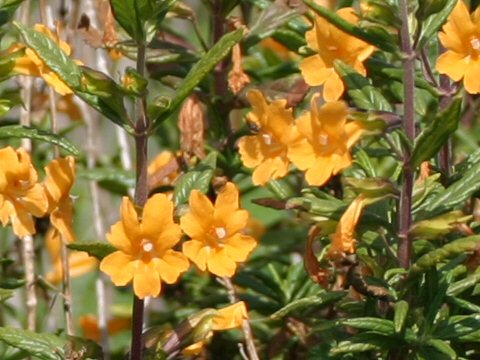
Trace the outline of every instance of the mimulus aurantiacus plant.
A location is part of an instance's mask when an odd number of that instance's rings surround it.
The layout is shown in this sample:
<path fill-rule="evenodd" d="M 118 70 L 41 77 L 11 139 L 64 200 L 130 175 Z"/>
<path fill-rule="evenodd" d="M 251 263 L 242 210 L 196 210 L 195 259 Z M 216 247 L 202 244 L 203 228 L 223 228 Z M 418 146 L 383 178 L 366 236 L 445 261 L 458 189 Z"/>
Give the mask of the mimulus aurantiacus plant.
<path fill-rule="evenodd" d="M 330 178 L 351 165 L 352 159 L 349 150 L 359 138 L 363 131 L 361 124 L 356 121 L 347 122 L 348 109 L 346 103 L 339 101 L 326 103 L 320 107 L 318 94 L 312 97 L 311 104 L 311 111 L 306 112 L 297 119 L 295 131 L 288 149 L 288 156 L 292 163 L 305 172 L 306 181 L 311 185 L 323 186 Z"/>
<path fill-rule="evenodd" d="M 141 299 L 147 296 L 158 296 L 161 291 L 161 281 L 171 284 L 176 282 L 181 274 L 188 269 L 189 263 L 185 255 L 172 249 L 180 241 L 181 231 L 179 226 L 173 222 L 173 203 L 163 194 L 156 194 L 145 203 L 141 217 L 139 217 L 132 202 L 124 196 L 121 207 L 121 220 L 112 226 L 107 236 L 108 241 L 119 250 L 104 258 L 100 265 L 100 269 L 110 276 L 115 285 L 122 286 L 133 280 L 133 286 L 136 296 Z"/>
<path fill-rule="evenodd" d="M 477 8 L 471 16 L 467 6 L 462 0 L 459 0 L 439 34 L 440 43 L 447 49 L 438 59 L 436 67 L 439 73 L 448 75 L 453 81 L 460 81 L 463 77 L 463 83 L 467 92 L 474 94 L 480 93 L 480 8 Z"/>
<path fill-rule="evenodd" d="M 190 212 L 183 216 L 180 223 L 182 230 L 192 239 L 183 243 L 183 253 L 203 271 L 207 270 L 218 276 L 233 276 L 237 267 L 237 263 L 245 261 L 257 244 L 254 238 L 243 233 L 248 223 L 249 213 L 245 210 L 239 208 L 239 194 L 235 185 L 229 181 L 218 195 L 214 205 L 204 194 L 197 190 L 192 191 L 189 200 Z"/>
<path fill-rule="evenodd" d="M 11 222 L 15 235 L 22 237 L 29 235 L 33 235 L 35 231 L 34 217 L 42 217 L 47 212 L 48 206 L 48 200 L 43 187 L 38 181 L 38 174 L 31 161 L 30 156 L 25 149 L 21 148 L 16 150 L 11 147 L 0 149 L 0 221 L 4 227 Z"/>
<path fill-rule="evenodd" d="M 374 51 L 375 47 L 357 38 L 342 31 L 321 17 L 316 16 L 313 29 L 306 33 L 306 39 L 309 47 L 314 50 L 316 54 L 308 57 L 301 61 L 299 66 L 306 83 L 312 86 L 318 86 L 323 85 L 323 96 L 326 101 L 334 101 L 339 99 L 342 95 L 344 91 L 344 86 L 343 81 L 335 69 L 334 64 L 334 60 L 340 60 L 351 66 L 361 74 L 365 76 L 366 70 L 363 63 Z M 356 24 L 359 19 L 352 8 L 343 8 L 337 11 L 337 14 L 350 23 Z"/>
<path fill-rule="evenodd" d="M 242 137 L 238 143 L 240 156 L 245 166 L 255 169 L 252 176 L 252 180 L 255 185 L 262 185 L 273 179 L 277 179 L 283 177 L 288 173 L 290 162 L 287 157 L 287 148 L 288 142 L 292 133 L 294 120 L 292 109 L 286 106 L 286 100 L 276 100 L 271 102 L 267 102 L 262 93 L 258 90 L 252 90 L 248 92 L 247 96 L 252 106 L 253 111 L 247 114 L 247 120 L 258 128 L 258 133 L 254 135 Z"/>

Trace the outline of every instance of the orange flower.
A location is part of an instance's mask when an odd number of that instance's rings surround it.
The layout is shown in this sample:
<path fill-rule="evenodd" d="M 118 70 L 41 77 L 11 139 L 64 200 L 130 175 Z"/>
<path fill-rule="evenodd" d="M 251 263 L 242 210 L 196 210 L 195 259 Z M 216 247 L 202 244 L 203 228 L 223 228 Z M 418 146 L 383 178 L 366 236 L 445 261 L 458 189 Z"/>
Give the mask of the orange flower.
<path fill-rule="evenodd" d="M 292 110 L 286 108 L 286 100 L 278 100 L 268 103 L 261 92 L 257 90 L 250 90 L 247 95 L 253 109 L 247 116 L 248 121 L 258 128 L 258 134 L 241 138 L 238 143 L 240 156 L 245 166 L 251 168 L 255 168 L 252 179 L 255 185 L 262 185 L 270 180 L 280 178 L 286 175 L 288 171 L 290 163 L 287 157 L 287 147 L 293 127 L 294 120 Z"/>
<path fill-rule="evenodd" d="M 20 74 L 41 77 L 61 95 L 65 95 L 73 93 L 72 91 L 64 81 L 54 72 L 44 62 L 36 53 L 33 49 L 27 48 L 26 47 L 24 56 L 15 59 L 15 66 L 13 71 Z M 58 34 L 54 34 L 49 28 L 42 24 L 36 24 L 34 27 L 35 30 L 47 36 L 52 40 L 56 42 L 60 49 L 69 57 L 71 53 L 71 47 L 59 38 Z M 18 50 L 22 48 L 17 45 L 15 45 L 10 51 Z M 82 62 L 75 61 L 79 64 Z"/>
<path fill-rule="evenodd" d="M 341 257 L 346 254 L 351 254 L 355 253 L 355 248 L 356 242 L 354 235 L 355 228 L 358 222 L 365 204 L 365 200 L 364 196 L 360 195 L 353 201 L 342 216 L 337 226 L 336 232 L 332 235 L 332 242 L 327 257 L 332 258 L 336 258 Z"/>
<path fill-rule="evenodd" d="M 463 83 L 467 92 L 474 94 L 480 93 L 480 83 L 478 80 L 480 77 L 480 7 L 471 16 L 466 4 L 461 0 L 459 0 L 439 34 L 440 42 L 447 50 L 445 53 L 441 54 L 437 61 L 436 68 L 439 73 L 448 75 L 453 81 L 460 81 L 463 77 Z"/>
<path fill-rule="evenodd" d="M 48 207 L 48 201 L 42 185 L 38 183 L 38 174 L 32 164 L 29 154 L 22 148 L 15 150 L 11 147 L 0 149 L 0 221 L 4 227 L 11 222 L 13 227 L 13 232 L 19 237 L 35 234 L 34 216 L 39 217 L 43 216 L 46 212 Z"/>
<path fill-rule="evenodd" d="M 79 317 L 79 322 L 85 338 L 90 339 L 97 342 L 101 340 L 101 332 L 98 323 L 97 317 L 93 315 L 85 315 Z M 107 326 L 109 335 L 114 335 L 125 330 L 129 330 L 131 327 L 131 319 L 127 318 L 117 317 L 109 320 Z"/>
<path fill-rule="evenodd" d="M 54 160 L 45 168 L 46 172 L 46 179 L 44 184 L 49 203 L 50 220 L 55 229 L 59 231 L 64 241 L 68 243 L 75 241 L 75 235 L 72 228 L 73 220 L 73 202 L 69 195 L 74 183 L 76 174 L 75 165 L 75 161 L 73 157 L 69 156 L 67 157 Z"/>
<path fill-rule="evenodd" d="M 306 171 L 306 179 L 309 184 L 320 186 L 326 183 L 330 177 L 351 165 L 352 161 L 349 150 L 358 139 L 363 131 L 359 122 L 354 121 L 346 123 L 348 109 L 345 103 L 340 101 L 327 103 L 319 107 L 319 96 L 313 96 L 311 102 L 311 112 L 307 112 L 298 118 L 296 129 L 288 150 L 288 158 L 301 170 Z"/>
<path fill-rule="evenodd" d="M 173 184 L 179 175 L 179 168 L 178 163 L 173 153 L 169 151 L 163 151 L 153 159 L 148 166 L 148 186 L 150 190 L 163 186 L 173 185 Z"/>
<path fill-rule="evenodd" d="M 220 331 L 233 329 L 242 327 L 244 321 L 248 319 L 247 309 L 243 301 L 238 302 L 224 308 L 217 310 L 212 320 L 211 330 Z M 183 349 L 182 353 L 185 355 L 198 355 L 201 351 L 206 343 L 211 337 L 214 334 L 210 331 L 203 340 L 197 342 Z"/>
<path fill-rule="evenodd" d="M 182 234 L 179 226 L 173 222 L 173 203 L 163 194 L 156 194 L 146 202 L 140 220 L 133 204 L 127 197 L 123 198 L 121 209 L 121 220 L 112 226 L 106 238 L 119 250 L 104 258 L 100 265 L 100 269 L 111 277 L 114 284 L 118 286 L 123 286 L 133 280 L 133 285 L 136 296 L 142 299 L 148 296 L 158 296 L 161 291 L 161 281 L 171 284 L 176 282 L 181 273 L 185 272 L 189 266 L 189 262 L 183 254 L 172 249 L 178 242 Z"/>
<path fill-rule="evenodd" d="M 344 91 L 344 85 L 341 78 L 334 68 L 334 61 L 338 59 L 353 67 L 364 76 L 366 72 L 363 62 L 372 54 L 375 49 L 373 46 L 340 30 L 321 17 L 317 16 L 315 20 L 314 28 L 306 33 L 306 39 L 309 47 L 313 49 L 317 54 L 306 58 L 300 64 L 300 69 L 307 84 L 311 86 L 317 86 L 324 85 L 323 92 L 323 96 L 326 101 L 334 101 L 339 99 Z M 356 24 L 358 19 L 352 8 L 343 8 L 337 11 L 337 14 L 350 23 Z"/>
<path fill-rule="evenodd" d="M 46 239 L 46 245 L 50 255 L 51 261 L 53 265 L 53 269 L 45 275 L 47 281 L 53 284 L 57 284 L 61 282 L 63 277 L 63 266 L 61 256 L 61 244 L 62 240 L 58 231 L 53 227 L 47 232 Z M 98 263 L 97 259 L 88 255 L 86 252 L 76 251 L 70 251 L 68 256 L 69 270 L 70 278 L 78 277 L 87 273 L 93 270 L 97 267 Z"/>
<path fill-rule="evenodd" d="M 239 209 L 239 194 L 235 185 L 229 182 L 218 195 L 214 206 L 204 194 L 196 190 L 192 190 L 189 201 L 190 212 L 183 216 L 180 223 L 182 230 L 192 239 L 183 244 L 183 253 L 203 271 L 207 270 L 218 276 L 232 277 L 236 270 L 237 262 L 244 262 L 256 245 L 255 239 L 242 233 L 247 225 L 249 215 L 247 211 Z"/>

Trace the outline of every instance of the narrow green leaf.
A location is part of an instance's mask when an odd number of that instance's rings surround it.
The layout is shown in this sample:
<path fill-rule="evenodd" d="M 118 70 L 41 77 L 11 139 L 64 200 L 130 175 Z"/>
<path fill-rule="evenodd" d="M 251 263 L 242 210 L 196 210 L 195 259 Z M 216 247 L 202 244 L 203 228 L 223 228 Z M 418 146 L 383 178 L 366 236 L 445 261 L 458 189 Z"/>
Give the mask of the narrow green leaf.
<path fill-rule="evenodd" d="M 460 294 L 464 291 L 474 286 L 480 282 L 480 269 L 472 274 L 452 284 L 448 287 L 447 294 L 450 296 L 455 296 Z"/>
<path fill-rule="evenodd" d="M 173 200 L 176 206 L 182 204 L 187 203 L 192 190 L 196 189 L 204 193 L 207 192 L 216 167 L 217 154 L 216 152 L 212 152 L 194 168 L 181 176 L 176 183 L 174 191 Z"/>
<path fill-rule="evenodd" d="M 244 29 L 240 28 L 223 36 L 191 69 L 178 88 L 169 108 L 156 119 L 155 122 L 158 126 L 164 118 L 167 118 L 172 112 L 176 110 L 195 88 L 215 67 L 223 58 L 229 54 L 234 45 L 238 43 L 242 38 L 244 33 Z"/>
<path fill-rule="evenodd" d="M 422 25 L 422 29 L 419 42 L 417 48 L 421 49 L 425 46 L 432 36 L 436 34 L 438 30 L 445 22 L 455 6 L 459 0 L 447 0 L 447 2 L 441 11 L 429 17 Z"/>
<path fill-rule="evenodd" d="M 343 298 L 347 293 L 343 291 L 339 291 L 337 292 L 327 292 L 316 295 L 303 298 L 293 301 L 271 315 L 270 314 L 270 318 L 277 320 L 282 318 L 288 315 L 294 311 L 300 311 L 311 308 L 318 308 L 318 306 L 325 306 L 335 302 Z"/>
<path fill-rule="evenodd" d="M 101 260 L 108 255 L 118 250 L 109 243 L 105 242 L 80 242 L 78 241 L 67 245 L 68 248 L 73 250 L 86 252 L 89 255 L 98 259 Z"/>
<path fill-rule="evenodd" d="M 386 336 L 375 332 L 363 332 L 354 336 L 353 336 L 348 340 L 339 342 L 337 346 L 333 347 L 330 352 L 331 355 L 349 354 L 353 353 L 362 352 L 373 350 L 383 350 L 391 348 L 397 348 L 402 344 L 399 340 L 395 338 Z"/>
<path fill-rule="evenodd" d="M 37 140 L 49 143 L 58 146 L 73 155 L 78 156 L 81 152 L 71 142 L 64 138 L 56 134 L 51 133 L 46 131 L 20 125 L 9 125 L 5 126 L 0 126 L 0 139 L 19 138 L 28 138 L 33 140 Z"/>
<path fill-rule="evenodd" d="M 113 167 L 109 167 L 105 168 L 83 169 L 77 170 L 77 177 L 97 182 L 110 182 L 118 184 L 126 188 L 133 188 L 135 185 L 135 175 L 133 171 L 128 171 Z"/>
<path fill-rule="evenodd" d="M 452 340 L 472 333 L 480 330 L 480 317 L 477 313 L 473 315 L 459 315 L 451 316 L 448 320 L 446 324 L 442 324 L 438 327 L 433 335 L 434 336 L 439 339 L 446 340 Z"/>
<path fill-rule="evenodd" d="M 140 0 L 110 0 L 110 3 L 114 17 L 123 29 L 138 43 L 143 43 L 144 37 L 143 28 L 141 24 L 141 18 L 137 12 L 136 2 Z"/>
<path fill-rule="evenodd" d="M 455 306 L 473 313 L 480 313 L 480 306 L 466 300 L 452 296 L 446 296 L 446 301 L 450 304 Z"/>
<path fill-rule="evenodd" d="M 480 234 L 455 240 L 420 257 L 412 266 L 409 272 L 409 276 L 414 276 L 425 271 L 447 259 L 468 252 L 474 251 L 478 246 L 480 239 Z"/>
<path fill-rule="evenodd" d="M 428 345 L 434 348 L 441 353 L 442 353 L 448 356 L 451 360 L 457 359 L 457 355 L 455 351 L 447 342 L 437 339 L 431 339 L 427 341 L 427 345 Z"/>
<path fill-rule="evenodd" d="M 409 303 L 403 300 L 399 300 L 394 306 L 394 331 L 398 334 L 402 332 L 404 328 L 405 322 L 406 321 L 409 309 Z"/>
<path fill-rule="evenodd" d="M 37 333 L 27 330 L 8 327 L 0 327 L 0 340 L 11 346 L 24 351 L 31 355 L 43 360 L 60 360 L 65 359 L 63 347 L 64 347 L 67 341 L 54 335 L 45 333 Z"/>
<path fill-rule="evenodd" d="M 411 160 L 412 165 L 415 167 L 419 166 L 423 161 L 427 160 L 436 155 L 441 148 L 447 141 L 450 135 L 457 129 L 460 117 L 462 99 L 455 99 L 448 108 L 438 114 L 428 126 L 421 133 L 416 139 Z"/>
<path fill-rule="evenodd" d="M 17 9 L 21 4 L 24 0 L 2 0 L 0 6 L 0 27 L 4 25 L 10 21 L 13 17 Z"/>
<path fill-rule="evenodd" d="M 390 320 L 372 317 L 362 317 L 358 318 L 354 318 L 350 319 L 340 320 L 338 323 L 344 326 L 348 326 L 364 330 L 380 333 L 384 335 L 393 335 L 395 331 L 394 330 L 394 323 Z"/>
<path fill-rule="evenodd" d="M 372 85 L 368 79 L 357 72 L 354 68 L 339 60 L 335 60 L 334 63 L 335 68 L 347 85 L 349 95 L 355 103 L 356 106 L 362 109 L 369 110 L 388 111 L 392 110 L 390 103 L 386 100 L 380 91 Z"/>
<path fill-rule="evenodd" d="M 480 160 L 467 169 L 459 179 L 447 188 L 428 198 L 418 208 L 414 210 L 415 214 L 419 214 L 416 218 L 421 218 L 430 217 L 437 214 L 448 211 L 461 204 L 470 197 L 474 193 L 480 189 L 480 181 L 478 181 L 480 174 Z"/>
<path fill-rule="evenodd" d="M 354 36 L 387 52 L 395 52 L 398 50 L 396 42 L 387 32 L 371 32 L 352 24 L 335 13 L 335 12 L 317 4 L 314 0 L 304 0 L 304 3 L 314 11 L 318 15 L 326 19 L 330 23 L 347 33 Z"/>
<path fill-rule="evenodd" d="M 7 300 L 13 296 L 15 292 L 14 290 L 10 289 L 0 288 L 0 303 L 1 303 Z"/>
<path fill-rule="evenodd" d="M 78 65 L 51 39 L 47 36 L 33 29 L 26 27 L 18 22 L 14 22 L 15 26 L 21 34 L 22 38 L 28 47 L 33 49 L 38 56 L 44 61 L 46 65 L 62 79 L 67 85 L 73 89 L 80 87 L 81 71 Z"/>

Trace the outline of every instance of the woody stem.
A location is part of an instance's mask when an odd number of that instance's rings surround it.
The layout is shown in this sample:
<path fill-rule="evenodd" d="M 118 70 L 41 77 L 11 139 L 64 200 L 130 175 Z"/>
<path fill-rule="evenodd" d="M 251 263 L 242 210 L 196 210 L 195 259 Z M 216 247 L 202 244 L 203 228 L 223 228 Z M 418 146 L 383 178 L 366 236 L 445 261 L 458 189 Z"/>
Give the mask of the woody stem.
<path fill-rule="evenodd" d="M 135 139 L 136 153 L 136 184 L 135 188 L 134 201 L 137 207 L 143 208 L 148 198 L 147 175 L 148 130 L 150 126 L 150 122 L 146 112 L 146 100 L 144 96 L 137 100 L 136 107 Z M 133 312 L 132 338 L 131 345 L 130 360 L 142 359 L 142 352 L 143 348 L 142 339 L 142 335 L 144 311 L 144 300 L 134 295 Z M 145 72 L 146 52 L 146 48 L 144 44 L 139 44 L 137 58 L 137 72 L 143 77 Z"/>
<path fill-rule="evenodd" d="M 412 144 L 415 138 L 415 110 L 414 103 L 415 81 L 415 55 L 410 36 L 409 24 L 408 20 L 409 16 L 408 4 L 407 0 L 399 0 L 402 23 L 400 37 L 403 56 L 404 80 L 404 111 L 403 124 L 405 132 Z M 412 196 L 414 177 L 414 170 L 411 163 L 411 149 L 407 148 L 404 153 L 403 176 L 404 174 L 400 199 L 399 210 L 399 235 L 400 241 L 398 253 L 399 265 L 407 269 L 410 265 L 412 245 L 411 237 L 409 233 L 412 220 L 411 212 L 412 204 Z"/>

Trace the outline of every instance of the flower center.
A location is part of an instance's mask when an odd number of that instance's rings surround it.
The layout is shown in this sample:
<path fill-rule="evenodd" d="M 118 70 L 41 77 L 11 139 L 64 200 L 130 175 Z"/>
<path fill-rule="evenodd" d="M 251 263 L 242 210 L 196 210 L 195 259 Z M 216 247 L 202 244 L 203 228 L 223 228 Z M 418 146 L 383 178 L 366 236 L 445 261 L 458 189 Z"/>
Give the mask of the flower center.
<path fill-rule="evenodd" d="M 272 136 L 269 134 L 264 134 L 266 133 L 262 134 L 262 137 L 266 145 L 272 145 L 273 141 Z"/>
<path fill-rule="evenodd" d="M 329 137 L 327 136 L 329 135 L 322 133 L 324 134 L 320 134 L 319 139 L 319 141 L 320 145 L 325 146 L 328 144 Z"/>
<path fill-rule="evenodd" d="M 217 236 L 220 240 L 224 239 L 226 237 L 227 233 L 226 229 L 223 227 L 215 227 L 215 232 Z"/>
<path fill-rule="evenodd" d="M 141 245 L 143 249 L 146 253 L 150 253 L 154 248 L 154 247 L 153 243 L 149 240 L 147 239 L 143 239 L 141 243 Z"/>
<path fill-rule="evenodd" d="M 473 49 L 477 51 L 480 51 L 480 39 L 478 38 L 474 38 L 470 40 L 470 43 Z"/>

